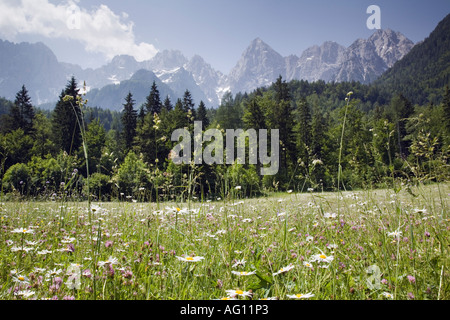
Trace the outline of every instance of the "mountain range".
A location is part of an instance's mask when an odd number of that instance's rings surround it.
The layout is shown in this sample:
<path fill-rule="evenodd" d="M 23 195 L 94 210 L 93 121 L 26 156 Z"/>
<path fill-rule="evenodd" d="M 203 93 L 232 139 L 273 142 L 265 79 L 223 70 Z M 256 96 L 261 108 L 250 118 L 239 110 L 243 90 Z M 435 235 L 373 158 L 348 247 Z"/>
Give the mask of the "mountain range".
<path fill-rule="evenodd" d="M 130 56 L 116 56 L 108 64 L 96 69 L 82 69 L 79 65 L 59 62 L 53 52 L 42 43 L 16 43 L 0 40 L 0 95 L 13 101 L 16 94 L 24 83 L 27 88 L 34 104 L 52 107 L 71 76 L 75 76 L 80 86 L 85 81 L 87 86 L 89 105 L 114 110 L 120 110 L 128 91 L 132 92 L 138 106 L 143 103 L 154 80 L 157 85 L 162 99 L 169 95 L 172 101 L 183 96 L 185 91 L 189 90 L 196 104 L 203 100 L 207 106 L 217 107 L 223 95 L 229 90 L 234 94 L 240 92 L 249 92 L 259 87 L 271 85 L 280 75 L 287 81 L 294 79 L 312 81 L 323 80 L 327 82 L 357 81 L 367 84 L 375 80 L 402 58 L 414 47 L 414 43 L 398 32 L 387 29 L 375 31 L 368 39 L 359 39 L 347 48 L 335 42 L 330 41 L 306 49 L 299 57 L 295 55 L 284 57 L 259 38 L 254 39 L 245 50 L 234 68 L 227 76 L 216 70 L 201 57 L 196 55 L 188 59 L 180 51 L 172 50 L 159 51 L 151 60 L 139 62 Z"/>

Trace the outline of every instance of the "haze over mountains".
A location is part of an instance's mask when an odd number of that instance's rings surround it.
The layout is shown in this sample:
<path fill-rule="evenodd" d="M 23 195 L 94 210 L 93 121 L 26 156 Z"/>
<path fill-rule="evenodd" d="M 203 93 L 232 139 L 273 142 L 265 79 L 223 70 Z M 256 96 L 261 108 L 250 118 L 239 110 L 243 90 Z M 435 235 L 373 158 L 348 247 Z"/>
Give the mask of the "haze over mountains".
<path fill-rule="evenodd" d="M 77 65 L 59 62 L 53 52 L 42 43 L 31 44 L 27 43 L 16 44 L 0 40 L 0 96 L 13 100 L 18 91 L 24 83 L 35 105 L 55 102 L 70 77 L 74 75 L 80 86 L 86 81 L 88 92 L 89 105 L 114 110 L 120 110 L 126 94 L 132 92 L 137 105 L 143 103 L 150 90 L 151 84 L 155 80 L 163 100 L 168 95 L 174 103 L 188 89 L 197 105 L 202 99 L 209 108 L 218 106 L 224 93 L 250 92 L 258 87 L 271 85 L 280 74 L 287 82 L 294 79 L 312 81 L 323 80 L 327 82 L 356 81 L 367 84 L 372 82 L 404 56 L 413 48 L 414 43 L 398 32 L 387 29 L 375 31 L 369 39 L 359 39 L 347 48 L 335 42 L 330 41 L 308 48 L 299 57 L 295 55 L 283 57 L 262 40 L 258 38 L 252 41 L 230 73 L 226 75 L 216 70 L 201 57 L 196 55 L 189 59 L 177 50 L 163 50 L 149 61 L 137 62 L 132 56 L 116 56 L 111 62 L 97 69 L 83 69 Z"/>

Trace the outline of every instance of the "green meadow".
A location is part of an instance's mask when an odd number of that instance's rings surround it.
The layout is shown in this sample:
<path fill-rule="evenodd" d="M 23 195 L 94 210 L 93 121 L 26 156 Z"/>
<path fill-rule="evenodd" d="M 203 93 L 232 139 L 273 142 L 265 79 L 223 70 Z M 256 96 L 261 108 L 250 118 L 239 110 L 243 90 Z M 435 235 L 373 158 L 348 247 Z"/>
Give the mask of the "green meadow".
<path fill-rule="evenodd" d="M 392 189 L 328 193 L 311 191 L 304 193 L 273 193 L 265 197 L 250 199 L 241 197 L 239 188 L 234 189 L 233 196 L 203 203 L 197 199 L 181 203 L 142 203 L 132 199 L 111 202 L 21 201 L 5 202 L 0 205 L 0 299 L 109 300 L 201 300 L 224 299 L 255 300 L 266 299 L 369 300 L 391 299 L 400 300 L 442 300 L 450 298 L 449 281 L 449 248 L 450 221 L 448 215 L 450 191 L 450 183 L 413 186 L 404 184 Z"/>

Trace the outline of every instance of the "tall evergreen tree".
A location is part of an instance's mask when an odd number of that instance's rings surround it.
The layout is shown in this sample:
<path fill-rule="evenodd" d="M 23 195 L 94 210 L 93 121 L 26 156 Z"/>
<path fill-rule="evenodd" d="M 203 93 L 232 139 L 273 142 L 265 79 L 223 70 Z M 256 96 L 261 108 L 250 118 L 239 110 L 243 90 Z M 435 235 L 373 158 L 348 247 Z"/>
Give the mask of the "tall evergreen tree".
<path fill-rule="evenodd" d="M 185 112 L 183 107 L 183 103 L 181 99 L 177 99 L 174 109 L 171 113 L 172 113 L 172 118 L 175 129 L 188 127 L 189 123 L 187 116 L 187 112 Z"/>
<path fill-rule="evenodd" d="M 311 154 L 317 159 L 322 160 L 323 154 L 323 147 L 325 136 L 325 130 L 326 128 L 325 119 L 321 111 L 316 107 L 313 112 L 312 120 L 311 125 Z"/>
<path fill-rule="evenodd" d="M 394 114 L 394 122 L 396 125 L 396 135 L 397 141 L 398 151 L 401 157 L 404 158 L 408 155 L 409 142 L 405 140 L 407 134 L 406 125 L 408 118 L 415 112 L 411 103 L 406 97 L 400 94 L 394 97 L 391 101 L 391 107 Z"/>
<path fill-rule="evenodd" d="M 125 156 L 130 151 L 133 146 L 133 140 L 136 135 L 137 119 L 137 112 L 134 108 L 134 99 L 130 91 L 125 99 L 125 104 L 123 104 L 124 108 L 121 119 L 123 127 L 122 136 L 125 152 Z"/>
<path fill-rule="evenodd" d="M 289 90 L 287 84 L 285 80 L 283 82 L 281 74 L 277 79 L 274 85 L 275 93 L 275 99 L 278 103 L 279 102 L 283 100 L 287 101 L 290 100 L 290 95 Z"/>
<path fill-rule="evenodd" d="M 160 114 L 162 107 L 162 103 L 161 103 L 159 90 L 157 88 L 155 81 L 154 81 L 152 85 L 150 93 L 146 100 L 145 106 L 147 113 L 150 113 L 153 117 L 154 113 Z"/>
<path fill-rule="evenodd" d="M 256 96 L 247 101 L 244 105 L 245 106 L 245 110 L 243 118 L 244 123 L 246 129 L 253 129 L 257 130 L 261 129 L 265 129 L 266 125 L 265 116 L 263 111 L 258 102 L 258 96 Z"/>
<path fill-rule="evenodd" d="M 81 121 L 82 111 L 77 103 L 77 98 L 79 91 L 77 87 L 77 82 L 73 76 L 69 81 L 65 89 L 62 91 L 58 101 L 53 112 L 52 119 L 52 124 L 53 140 L 58 148 L 70 154 L 78 149 L 82 143 L 81 133 L 78 121 Z M 72 100 L 63 99 L 67 96 L 72 97 Z"/>
<path fill-rule="evenodd" d="M 34 108 L 32 104 L 27 90 L 24 85 L 23 85 L 21 90 L 16 94 L 16 98 L 14 104 L 11 108 L 10 112 L 14 129 L 19 129 L 19 128 L 23 129 L 25 134 L 30 134 L 33 130 L 33 122 L 35 115 Z"/>
<path fill-rule="evenodd" d="M 450 137 L 450 92 L 449 87 L 447 84 L 445 87 L 445 92 L 443 100 L 444 120 L 445 125 L 446 129 L 446 134 L 449 135 L 449 139 Z"/>
<path fill-rule="evenodd" d="M 171 111 L 173 110 L 173 107 L 171 102 L 169 96 L 166 96 L 166 97 L 163 104 L 163 108 L 170 112 Z"/>
<path fill-rule="evenodd" d="M 302 98 L 298 104 L 298 121 L 296 126 L 297 138 L 297 142 L 298 154 L 306 166 L 307 168 L 309 164 L 309 157 L 311 153 L 311 144 L 312 140 L 311 129 L 311 114 L 309 106 L 305 98 Z"/>
<path fill-rule="evenodd" d="M 193 99 L 189 90 L 186 90 L 184 94 L 182 102 L 183 110 L 187 113 L 189 113 L 189 111 L 194 119 L 195 119 L 196 115 L 195 114 L 195 105 Z"/>
<path fill-rule="evenodd" d="M 200 103 L 196 113 L 197 115 L 197 116 L 196 120 L 201 121 L 204 129 L 206 129 L 209 125 L 210 123 L 208 118 L 207 113 L 206 107 L 203 101 L 200 101 Z"/>

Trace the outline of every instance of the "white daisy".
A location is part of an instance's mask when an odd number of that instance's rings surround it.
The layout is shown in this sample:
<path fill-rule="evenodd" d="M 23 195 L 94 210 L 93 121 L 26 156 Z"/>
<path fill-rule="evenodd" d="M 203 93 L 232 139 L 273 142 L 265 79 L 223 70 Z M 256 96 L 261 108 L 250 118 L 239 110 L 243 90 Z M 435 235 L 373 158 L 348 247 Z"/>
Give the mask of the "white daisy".
<path fill-rule="evenodd" d="M 333 262 L 334 257 L 330 255 L 331 256 L 328 256 L 323 253 L 319 254 L 312 256 L 311 261 L 314 262 L 314 261 L 318 262 L 322 262 L 331 263 L 332 260 Z"/>
<path fill-rule="evenodd" d="M 398 238 L 402 235 L 402 231 L 397 230 L 393 232 L 389 232 L 387 233 L 388 235 L 388 236 L 396 238 Z"/>
<path fill-rule="evenodd" d="M 13 230 L 10 232 L 15 233 L 30 234 L 34 233 L 35 232 L 31 229 L 21 228 L 17 228 Z"/>
<path fill-rule="evenodd" d="M 236 268 L 238 266 L 245 266 L 246 260 L 242 259 L 241 260 L 237 260 L 236 263 L 232 265 L 232 268 Z"/>
<path fill-rule="evenodd" d="M 295 267 L 293 266 L 295 265 L 291 264 L 287 266 L 282 268 L 278 271 L 274 273 L 273 272 L 273 276 L 275 276 L 279 274 L 288 272 L 289 271 Z"/>
<path fill-rule="evenodd" d="M 246 272 L 232 271 L 233 274 L 241 276 L 246 276 L 255 274 L 257 272 L 252 271 L 254 272 Z"/>
<path fill-rule="evenodd" d="M 393 299 L 393 295 L 391 293 L 387 292 L 382 292 L 384 293 L 379 294 L 387 298 L 392 299 Z"/>
<path fill-rule="evenodd" d="M 311 293 L 306 293 L 308 294 L 300 294 L 290 295 L 286 295 L 288 298 L 293 299 L 307 299 L 315 296 L 315 295 Z"/>
<path fill-rule="evenodd" d="M 35 292 L 30 290 L 22 290 L 17 292 L 16 291 L 15 295 L 20 296 L 27 299 L 28 298 L 35 294 Z"/>
<path fill-rule="evenodd" d="M 183 257 L 175 256 L 179 259 L 177 260 L 188 262 L 198 262 L 204 259 L 205 258 L 200 256 L 190 257 L 192 256 Z"/>
<path fill-rule="evenodd" d="M 14 277 L 13 276 L 13 281 L 19 284 L 29 284 L 29 279 L 24 275 L 18 275 Z"/>
<path fill-rule="evenodd" d="M 113 264 L 118 264 L 118 259 L 111 256 L 105 261 L 99 261 L 98 264 L 100 267 L 108 264 L 115 265 Z"/>
<path fill-rule="evenodd" d="M 53 252 L 48 250 L 44 249 L 46 250 L 38 251 L 37 254 L 40 255 L 45 255 Z"/>
<path fill-rule="evenodd" d="M 244 296 L 251 297 L 252 295 L 252 293 L 248 291 L 238 290 L 226 290 L 226 292 L 228 296 L 233 298 L 237 296 L 241 296 L 246 297 Z"/>

